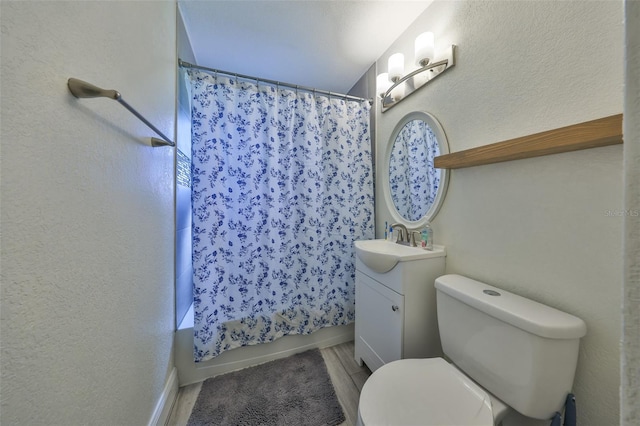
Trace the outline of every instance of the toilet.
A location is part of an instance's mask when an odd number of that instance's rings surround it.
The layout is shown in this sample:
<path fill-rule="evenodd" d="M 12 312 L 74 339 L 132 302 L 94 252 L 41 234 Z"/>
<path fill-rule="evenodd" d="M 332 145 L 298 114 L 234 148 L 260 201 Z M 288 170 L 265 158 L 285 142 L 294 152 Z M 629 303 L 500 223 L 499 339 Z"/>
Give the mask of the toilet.
<path fill-rule="evenodd" d="M 387 425 L 452 425 L 498 425 L 511 408 L 530 418 L 550 420 L 556 412 L 561 412 L 567 395 L 571 392 L 577 363 L 580 338 L 586 334 L 586 324 L 579 318 L 517 295 L 459 275 L 444 275 L 435 280 L 438 324 L 444 354 L 448 361 L 443 358 L 404 359 L 388 363 L 376 370 L 365 383 L 361 392 L 358 409 L 358 426 Z"/>

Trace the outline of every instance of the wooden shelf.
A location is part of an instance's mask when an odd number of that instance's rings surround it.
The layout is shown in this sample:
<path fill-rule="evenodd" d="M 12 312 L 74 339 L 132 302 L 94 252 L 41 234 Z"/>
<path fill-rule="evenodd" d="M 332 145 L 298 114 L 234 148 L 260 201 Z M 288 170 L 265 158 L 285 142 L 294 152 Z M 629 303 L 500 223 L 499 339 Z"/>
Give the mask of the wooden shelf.
<path fill-rule="evenodd" d="M 436 157 L 434 163 L 436 168 L 454 169 L 527 158 L 623 143 L 622 134 L 622 114 L 620 114 L 547 131 L 492 144 L 453 153 Z"/>

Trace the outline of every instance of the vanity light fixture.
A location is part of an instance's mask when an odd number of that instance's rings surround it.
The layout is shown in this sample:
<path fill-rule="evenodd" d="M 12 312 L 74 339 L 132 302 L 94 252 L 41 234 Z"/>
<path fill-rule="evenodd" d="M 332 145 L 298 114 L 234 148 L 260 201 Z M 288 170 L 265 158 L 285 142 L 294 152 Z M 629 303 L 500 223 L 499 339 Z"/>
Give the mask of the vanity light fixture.
<path fill-rule="evenodd" d="M 389 57 L 388 62 L 388 74 L 389 78 L 392 82 L 396 82 L 400 80 L 404 73 L 404 55 L 401 53 L 395 53 Z"/>
<path fill-rule="evenodd" d="M 421 87 L 425 85 L 448 69 L 455 65 L 455 55 L 456 45 L 451 45 L 440 55 L 440 59 L 435 62 L 434 36 L 432 32 L 426 32 L 419 35 L 415 41 L 414 61 L 418 68 L 404 75 L 404 54 L 396 53 L 390 56 L 388 60 L 388 72 L 379 74 L 377 78 L 377 92 L 382 102 L 382 112 L 384 112 Z"/>
<path fill-rule="evenodd" d="M 392 84 L 391 80 L 389 79 L 389 75 L 386 71 L 385 73 L 382 73 L 377 76 L 377 83 L 376 85 L 377 89 L 377 93 L 380 98 L 384 98 L 385 94 L 389 88 Z"/>

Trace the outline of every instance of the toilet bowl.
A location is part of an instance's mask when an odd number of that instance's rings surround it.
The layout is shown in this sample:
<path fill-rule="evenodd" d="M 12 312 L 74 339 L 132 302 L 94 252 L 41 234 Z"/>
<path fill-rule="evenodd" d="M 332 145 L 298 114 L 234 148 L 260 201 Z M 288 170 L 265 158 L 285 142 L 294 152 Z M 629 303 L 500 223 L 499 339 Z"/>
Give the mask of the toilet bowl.
<path fill-rule="evenodd" d="M 358 425 L 428 425 L 449 426 L 472 425 L 491 425 L 498 424 L 507 412 L 509 407 L 491 395 L 452 365 L 442 358 L 429 359 L 409 359 L 391 362 L 378 369 L 366 383 L 361 393 L 358 414 Z"/>
<path fill-rule="evenodd" d="M 358 410 L 358 426 L 385 425 L 429 425 L 450 426 L 498 424 L 512 408 L 528 417 L 539 419 L 551 419 L 554 413 L 561 410 L 565 397 L 571 391 L 577 362 L 579 339 L 586 334 L 586 325 L 579 318 L 505 291 L 459 275 L 447 275 L 436 279 L 438 319 L 443 351 L 452 363 L 442 358 L 404 359 L 388 363 L 376 370 L 365 383 L 361 392 Z"/>

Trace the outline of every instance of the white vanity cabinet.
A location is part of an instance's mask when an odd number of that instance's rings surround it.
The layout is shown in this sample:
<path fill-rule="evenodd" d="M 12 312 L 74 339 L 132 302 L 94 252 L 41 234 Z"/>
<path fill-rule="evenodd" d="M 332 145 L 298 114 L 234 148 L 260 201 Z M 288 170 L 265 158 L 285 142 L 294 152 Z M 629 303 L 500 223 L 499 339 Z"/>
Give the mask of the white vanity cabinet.
<path fill-rule="evenodd" d="M 437 277 L 444 275 L 446 253 L 444 247 L 436 245 L 426 258 L 404 261 L 400 259 L 392 269 L 384 273 L 375 272 L 356 255 L 356 277 L 355 358 L 360 366 L 363 362 L 373 371 L 385 364 L 392 361 L 405 358 L 422 358 L 443 356 L 437 326 L 436 297 L 434 284 Z"/>

